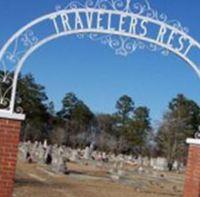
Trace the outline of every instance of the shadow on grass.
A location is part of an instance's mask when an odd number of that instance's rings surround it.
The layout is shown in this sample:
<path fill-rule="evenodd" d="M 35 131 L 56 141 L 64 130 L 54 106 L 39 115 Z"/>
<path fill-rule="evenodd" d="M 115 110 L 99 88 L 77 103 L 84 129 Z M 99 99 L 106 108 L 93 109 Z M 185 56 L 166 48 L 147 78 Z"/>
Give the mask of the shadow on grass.
<path fill-rule="evenodd" d="M 182 197 L 182 194 L 175 194 L 164 192 L 155 192 L 147 191 L 143 191 L 140 193 L 153 194 L 165 196 L 171 196 Z"/>
<path fill-rule="evenodd" d="M 17 178 L 13 181 L 15 181 L 15 188 L 23 187 L 28 186 L 28 187 L 43 188 L 47 188 L 60 189 L 68 187 L 72 187 L 72 185 L 70 185 L 67 183 L 62 183 L 58 182 L 60 183 L 52 182 L 45 182 L 29 178 Z"/>

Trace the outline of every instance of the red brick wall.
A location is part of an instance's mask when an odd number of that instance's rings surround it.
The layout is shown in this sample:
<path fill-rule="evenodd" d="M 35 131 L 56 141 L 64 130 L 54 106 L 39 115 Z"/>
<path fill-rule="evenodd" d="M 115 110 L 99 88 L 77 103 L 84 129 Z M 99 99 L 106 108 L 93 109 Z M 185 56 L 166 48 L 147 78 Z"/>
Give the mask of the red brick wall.
<path fill-rule="evenodd" d="M 196 145 L 190 144 L 189 150 L 189 154 L 188 158 L 186 174 L 185 180 L 184 193 L 184 197 L 200 197 L 200 145 Z"/>
<path fill-rule="evenodd" d="M 0 197 L 12 197 L 14 178 L 15 174 L 15 170 L 17 158 L 17 149 L 19 141 L 19 136 L 21 125 L 21 121 L 15 120 L 1 119 L 0 117 Z"/>

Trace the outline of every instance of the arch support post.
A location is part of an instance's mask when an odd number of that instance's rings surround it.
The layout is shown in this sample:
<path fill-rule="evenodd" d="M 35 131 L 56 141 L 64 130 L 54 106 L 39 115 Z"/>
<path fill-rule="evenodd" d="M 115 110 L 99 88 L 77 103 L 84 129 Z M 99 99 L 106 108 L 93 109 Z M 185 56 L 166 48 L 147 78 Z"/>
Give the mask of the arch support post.
<path fill-rule="evenodd" d="M 185 177 L 184 193 L 184 197 L 199 197 L 200 195 L 200 139 L 194 139 L 190 138 L 186 141 L 189 145 L 189 152 L 188 156 L 187 167 Z"/>
<path fill-rule="evenodd" d="M 0 197 L 12 197 L 14 182 L 15 173 L 17 158 L 18 146 L 22 120 L 25 119 L 23 115 L 14 114 L 2 116 L 0 112 Z"/>

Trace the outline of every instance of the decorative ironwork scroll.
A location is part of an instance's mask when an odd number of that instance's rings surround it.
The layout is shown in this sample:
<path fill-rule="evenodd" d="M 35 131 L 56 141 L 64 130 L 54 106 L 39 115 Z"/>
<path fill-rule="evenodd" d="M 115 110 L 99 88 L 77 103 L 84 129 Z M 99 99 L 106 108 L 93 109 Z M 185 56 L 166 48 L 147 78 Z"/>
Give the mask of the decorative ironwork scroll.
<path fill-rule="evenodd" d="M 139 1 L 123 0 L 125 1 L 119 0 L 98 0 L 96 1 L 92 0 L 88 0 L 81 4 L 80 1 L 73 1 L 69 3 L 64 8 L 67 10 L 77 8 L 86 8 L 91 9 L 89 8 L 101 9 L 112 10 L 123 11 L 121 12 L 136 14 L 151 18 L 155 20 L 163 22 L 168 24 L 186 33 L 189 33 L 189 29 L 187 27 L 183 27 L 180 21 L 176 20 L 170 20 L 166 14 L 160 13 L 156 10 L 151 7 L 149 1 L 145 0 L 143 2 Z M 103 44 L 107 45 L 113 49 L 117 55 L 127 56 L 129 54 L 133 52 L 137 49 L 146 49 L 154 52 L 159 50 L 164 55 L 168 55 L 169 51 L 166 49 L 155 44 L 142 42 L 141 40 L 128 38 L 123 36 L 103 35 L 96 33 L 90 33 L 86 34 L 78 35 L 79 38 L 89 37 L 92 41 L 99 41 Z M 57 5 L 55 9 L 58 11 L 63 9 L 62 6 Z"/>

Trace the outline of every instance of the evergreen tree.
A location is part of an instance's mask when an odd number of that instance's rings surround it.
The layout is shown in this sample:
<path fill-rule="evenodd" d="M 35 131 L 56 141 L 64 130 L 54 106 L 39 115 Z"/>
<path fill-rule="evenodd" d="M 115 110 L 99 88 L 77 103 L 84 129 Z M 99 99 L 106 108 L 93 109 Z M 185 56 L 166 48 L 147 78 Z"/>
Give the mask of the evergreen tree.
<path fill-rule="evenodd" d="M 172 168 L 173 163 L 175 160 L 184 161 L 184 158 L 186 158 L 187 151 L 187 147 L 185 141 L 188 137 L 193 137 L 195 132 L 197 131 L 198 126 L 200 122 L 200 109 L 198 105 L 193 101 L 187 98 L 184 95 L 180 94 L 170 102 L 168 111 L 164 114 L 164 117 L 158 130 L 158 132 L 156 140 L 158 145 L 158 149 L 160 150 L 162 155 L 166 157 L 168 161 L 169 170 L 173 169 Z"/>
<path fill-rule="evenodd" d="M 134 110 L 134 103 L 131 97 L 127 96 L 128 95 L 123 95 L 123 97 L 122 95 L 116 103 L 116 109 L 118 110 L 117 112 L 117 116 L 120 117 L 120 118 L 122 122 L 122 124 L 126 124 L 125 123 L 133 112 Z"/>
<path fill-rule="evenodd" d="M 20 75 L 18 81 L 16 105 L 16 110 L 17 112 L 19 108 L 23 108 L 23 113 L 26 114 L 26 118 L 23 124 L 21 135 L 21 139 L 26 140 L 40 140 L 48 137 L 47 129 L 48 125 L 49 115 L 47 108 L 46 102 L 48 98 L 47 97 L 45 92 L 45 88 L 41 85 L 37 83 L 36 84 L 34 77 L 30 74 L 28 74 L 24 76 Z"/>

